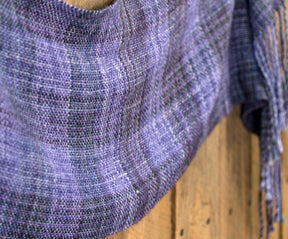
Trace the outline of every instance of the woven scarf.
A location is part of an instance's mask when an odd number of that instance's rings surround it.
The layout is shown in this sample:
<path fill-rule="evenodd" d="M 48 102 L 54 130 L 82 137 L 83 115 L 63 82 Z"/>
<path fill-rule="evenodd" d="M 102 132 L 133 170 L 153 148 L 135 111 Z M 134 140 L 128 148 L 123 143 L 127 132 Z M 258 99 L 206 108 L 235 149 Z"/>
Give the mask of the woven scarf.
<path fill-rule="evenodd" d="M 259 136 L 260 144 L 261 175 L 259 189 L 260 236 L 263 236 L 262 194 L 267 218 L 267 239 L 273 228 L 273 222 L 282 221 L 280 156 L 282 149 L 280 133 L 288 123 L 287 27 L 284 0 L 119 0 L 100 10 L 85 10 L 71 5 L 61 0 L 0 0 L 0 238 L 99 238 L 121 231 L 142 219 L 150 210 L 175 184 L 187 168 L 201 145 L 218 122 L 238 104 L 242 105 L 241 119 L 246 128 Z"/>

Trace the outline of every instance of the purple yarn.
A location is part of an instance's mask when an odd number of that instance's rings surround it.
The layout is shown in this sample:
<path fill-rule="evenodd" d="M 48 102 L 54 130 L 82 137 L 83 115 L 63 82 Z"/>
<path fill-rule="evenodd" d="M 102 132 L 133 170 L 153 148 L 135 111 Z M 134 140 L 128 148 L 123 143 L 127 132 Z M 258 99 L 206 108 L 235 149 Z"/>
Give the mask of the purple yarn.
<path fill-rule="evenodd" d="M 0 238 L 99 238 L 116 233 L 134 224 L 144 217 L 150 210 L 175 184 L 185 171 L 203 142 L 221 119 L 230 113 L 235 105 L 242 104 L 242 120 L 247 129 L 259 136 L 261 151 L 261 183 L 259 187 L 259 209 L 262 237 L 264 229 L 261 199 L 262 192 L 266 192 L 265 204 L 267 220 L 267 239 L 273 228 L 273 222 L 283 221 L 281 193 L 281 132 L 287 125 L 288 96 L 287 71 L 287 24 L 284 0 L 179 0 L 171 1 L 117 0 L 104 9 L 96 11 L 80 9 L 59 0 L 0 0 L 0 207 Z M 280 33 L 278 37 L 276 25 L 276 14 L 280 14 Z"/>

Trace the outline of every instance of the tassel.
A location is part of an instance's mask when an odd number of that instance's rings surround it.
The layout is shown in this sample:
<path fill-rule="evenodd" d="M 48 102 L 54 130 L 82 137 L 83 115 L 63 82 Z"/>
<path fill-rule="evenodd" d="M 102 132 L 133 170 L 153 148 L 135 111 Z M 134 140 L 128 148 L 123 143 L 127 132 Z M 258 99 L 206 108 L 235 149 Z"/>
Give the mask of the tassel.
<path fill-rule="evenodd" d="M 269 100 L 263 109 L 262 116 L 260 138 L 260 160 L 261 164 L 260 175 L 259 204 L 260 228 L 260 237 L 263 237 L 264 229 L 264 224 L 262 206 L 262 196 L 265 191 L 265 201 L 267 228 L 266 235 L 266 239 L 268 239 L 271 232 L 274 231 L 273 222 L 283 222 L 281 193 L 282 195 L 281 180 L 281 153 L 283 150 L 281 139 L 281 131 L 285 129 L 287 124 L 288 96 L 288 91 L 287 56 L 287 38 L 288 34 L 285 1 L 281 0 L 272 7 L 276 10 L 274 16 L 265 27 L 254 38 L 254 44 L 255 56 L 259 67 L 263 75 L 265 90 Z M 276 18 L 277 13 L 279 17 L 279 29 L 277 29 Z M 279 36 L 276 33 L 280 29 Z"/>

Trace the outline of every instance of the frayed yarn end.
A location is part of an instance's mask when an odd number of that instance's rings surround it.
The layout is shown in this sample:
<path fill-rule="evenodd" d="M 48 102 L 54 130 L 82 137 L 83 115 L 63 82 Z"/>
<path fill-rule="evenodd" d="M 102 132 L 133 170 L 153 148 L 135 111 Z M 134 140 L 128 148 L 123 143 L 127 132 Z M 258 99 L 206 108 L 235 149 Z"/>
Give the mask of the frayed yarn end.
<path fill-rule="evenodd" d="M 277 222 L 284 223 L 285 220 L 282 214 L 282 207 L 281 168 L 281 155 L 283 148 L 281 137 L 281 131 L 285 129 L 288 122 L 287 118 L 288 104 L 288 92 L 287 55 L 288 32 L 285 1 L 271 1 L 271 5 L 274 4 L 270 11 L 275 10 L 271 15 L 270 21 L 266 20 L 261 22 L 257 19 L 258 26 L 262 24 L 263 27 L 258 35 L 254 36 L 254 48 L 256 60 L 263 75 L 265 90 L 269 100 L 263 109 L 261 117 L 260 148 L 261 151 L 260 156 L 261 167 L 260 172 L 259 209 L 260 223 L 260 238 L 264 236 L 264 229 L 263 205 L 262 198 L 265 194 L 266 224 L 267 222 L 266 233 L 266 239 L 268 239 L 270 233 L 274 231 L 273 223 Z"/>

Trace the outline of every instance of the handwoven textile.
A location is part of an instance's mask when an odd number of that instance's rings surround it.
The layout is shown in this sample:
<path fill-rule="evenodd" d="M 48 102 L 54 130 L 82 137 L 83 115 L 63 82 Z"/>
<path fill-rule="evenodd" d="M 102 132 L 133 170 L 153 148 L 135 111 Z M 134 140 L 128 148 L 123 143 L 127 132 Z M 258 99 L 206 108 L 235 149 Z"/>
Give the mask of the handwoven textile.
<path fill-rule="evenodd" d="M 142 219 L 149 211 L 175 184 L 187 168 L 200 146 L 218 122 L 231 111 L 236 104 L 241 104 L 243 124 L 260 138 L 261 156 L 261 176 L 259 208 L 261 228 L 260 235 L 267 229 L 268 235 L 273 229 L 273 222 L 281 221 L 281 172 L 280 155 L 282 148 L 280 133 L 288 123 L 287 58 L 287 26 L 283 0 L 118 0 L 101 10 L 86 10 L 75 7 L 61 0 L 0 0 L 0 238 L 100 238 L 121 231 Z M 264 229 L 261 200 L 261 195 L 265 195 L 265 207 L 268 224 Z"/>

